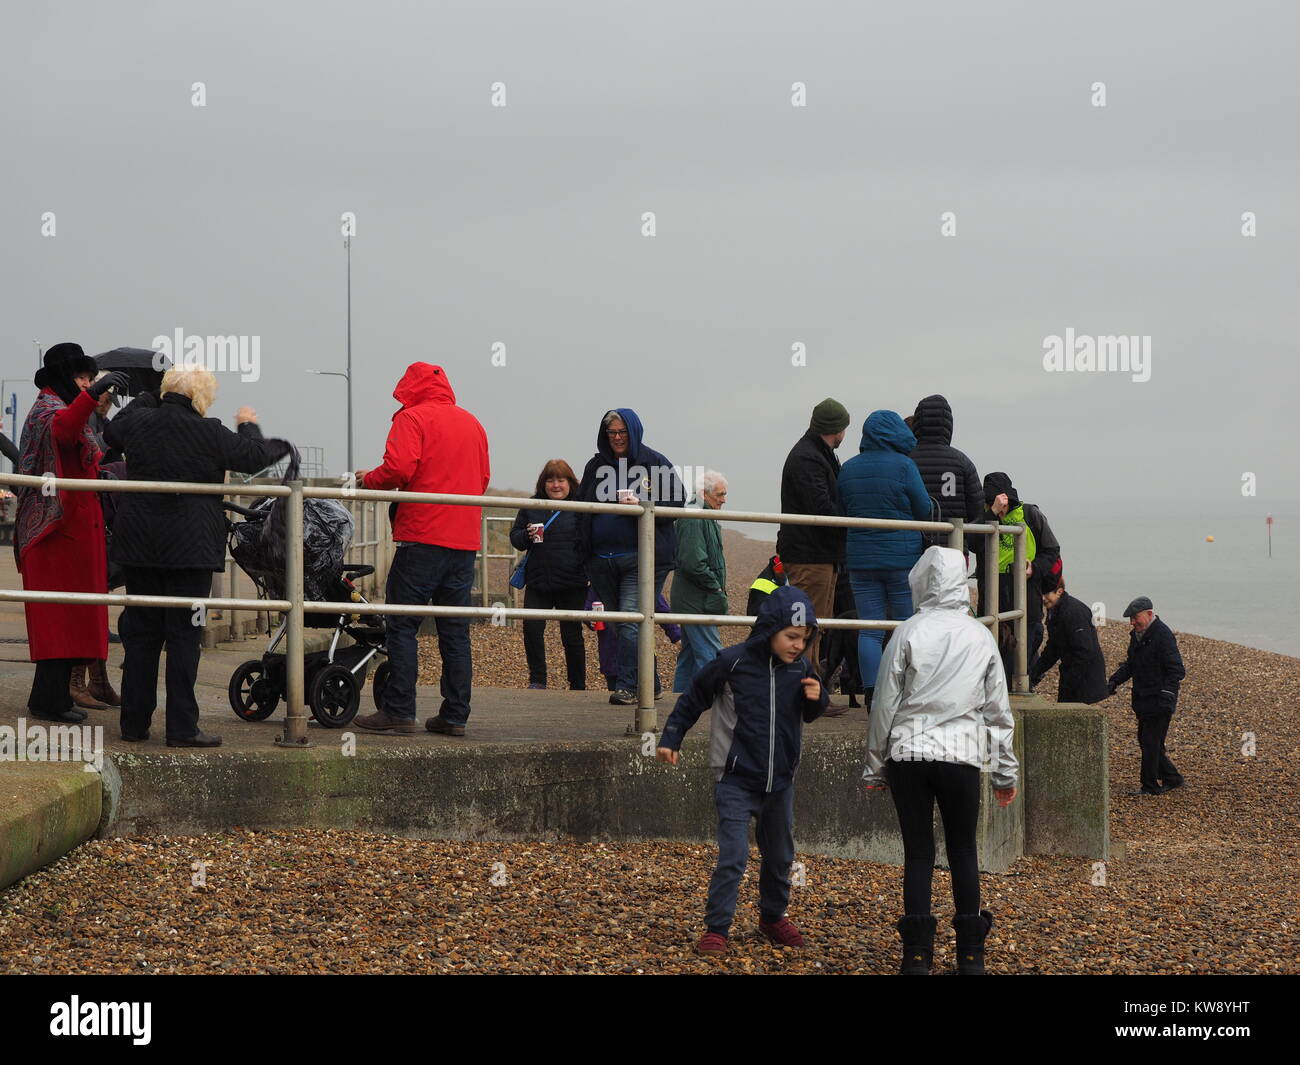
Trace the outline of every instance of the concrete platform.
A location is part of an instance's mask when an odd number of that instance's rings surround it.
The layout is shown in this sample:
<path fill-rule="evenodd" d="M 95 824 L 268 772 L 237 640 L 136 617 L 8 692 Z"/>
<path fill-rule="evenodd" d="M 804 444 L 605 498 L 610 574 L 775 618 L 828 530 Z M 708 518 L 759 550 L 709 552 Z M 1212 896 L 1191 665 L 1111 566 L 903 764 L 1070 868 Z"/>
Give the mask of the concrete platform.
<path fill-rule="evenodd" d="M 99 836 L 206 833 L 231 828 L 348 827 L 433 838 L 486 839 L 560 838 L 714 840 L 712 779 L 706 764 L 707 716 L 694 728 L 677 769 L 653 761 L 654 739 L 625 735 L 633 709 L 609 706 L 607 693 L 477 688 L 468 733 L 461 739 L 432 734 L 393 736 L 309 725 L 310 750 L 283 749 L 273 743 L 282 728 L 284 704 L 266 722 L 244 723 L 229 708 L 226 684 L 239 663 L 262 654 L 264 638 L 219 646 L 203 653 L 197 689 L 202 728 L 225 739 L 219 750 L 167 749 L 161 708 L 156 714 L 151 741 L 137 745 L 120 740 L 116 711 L 91 711 L 84 725 L 102 727 L 104 760 L 102 776 L 71 767 L 0 761 L 0 793 L 39 771 L 61 780 L 74 773 L 102 785 L 93 818 L 88 805 L 75 819 L 77 828 L 37 836 L 60 839 L 65 850 L 88 837 L 86 819 Z M 900 863 L 902 850 L 892 803 L 886 795 L 865 792 L 860 782 L 868 716 L 860 709 L 807 726 L 796 800 L 797 845 L 805 852 Z M 986 774 L 980 840 L 981 867 L 987 872 L 1004 872 L 1033 838 L 1036 852 L 1108 856 L 1104 811 L 1061 811 L 1051 796 L 1073 803 L 1100 794 L 1105 799 L 1105 766 L 1079 764 L 1077 743 L 1065 753 L 1073 768 L 1056 756 L 1043 763 L 1054 776 L 1068 770 L 1077 778 L 1072 789 L 1045 789 L 1003 810 L 996 806 Z M 1056 721 L 1073 736 L 1096 737 L 1087 707 L 1046 715 L 1041 699 L 1017 700 L 1017 754 L 1025 761 L 1025 736 L 1034 738 L 1029 752 L 1060 752 L 1052 734 Z M 0 647 L 0 726 L 19 728 L 33 671 L 24 644 L 8 641 Z M 9 860 L 21 875 L 58 856 L 45 844 L 12 843 L 25 857 Z M 420 722 L 436 713 L 440 698 L 435 686 L 417 690 Z M 110 646 L 110 676 L 120 677 L 121 645 Z M 672 709 L 671 695 L 658 703 L 660 725 Z M 1036 715 L 1035 728 L 1021 728 L 1025 714 Z M 374 707 L 367 689 L 361 712 Z M 1025 780 L 1036 780 L 1032 766 L 1026 766 Z M 51 791 L 51 803 L 67 802 Z"/>

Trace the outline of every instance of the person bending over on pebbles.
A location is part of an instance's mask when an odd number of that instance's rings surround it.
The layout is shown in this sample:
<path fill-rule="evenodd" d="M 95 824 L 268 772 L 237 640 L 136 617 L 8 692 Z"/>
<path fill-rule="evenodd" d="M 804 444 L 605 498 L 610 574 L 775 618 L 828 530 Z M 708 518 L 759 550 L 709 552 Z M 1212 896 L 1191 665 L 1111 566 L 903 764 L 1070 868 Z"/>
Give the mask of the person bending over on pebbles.
<path fill-rule="evenodd" d="M 802 948 L 805 939 L 785 914 L 790 894 L 790 869 L 795 856 L 793 832 L 793 782 L 800 755 L 802 724 L 822 716 L 830 700 L 803 653 L 818 625 L 809 596 L 791 585 L 776 589 L 761 605 L 752 635 L 743 643 L 727 648 L 698 672 L 664 726 L 656 759 L 677 766 L 683 737 L 704 711 L 711 710 L 709 764 L 714 777 L 719 859 L 709 884 L 705 919 L 706 931 L 694 948 L 703 955 L 725 955 L 739 888 L 747 863 L 749 822 L 754 817 L 761 858 L 759 931 L 775 944 Z"/>
<path fill-rule="evenodd" d="M 1017 794 L 1018 764 L 1012 749 L 1013 725 L 1004 670 L 997 644 L 990 631 L 970 616 L 964 555 L 953 549 L 930 546 L 908 574 L 917 612 L 895 629 L 880 663 L 870 724 L 864 781 L 870 793 L 891 790 L 904 842 L 904 912 L 896 927 L 903 941 L 902 975 L 929 975 L 937 920 L 931 913 L 931 890 L 935 853 L 933 813 L 936 798 L 942 818 L 956 914 L 952 920 L 957 940 L 958 974 L 984 974 L 984 943 L 993 919 L 988 910 L 981 910 L 976 830 L 979 817 L 981 766 L 991 763 L 993 787 L 1000 806 L 1007 807 Z"/>

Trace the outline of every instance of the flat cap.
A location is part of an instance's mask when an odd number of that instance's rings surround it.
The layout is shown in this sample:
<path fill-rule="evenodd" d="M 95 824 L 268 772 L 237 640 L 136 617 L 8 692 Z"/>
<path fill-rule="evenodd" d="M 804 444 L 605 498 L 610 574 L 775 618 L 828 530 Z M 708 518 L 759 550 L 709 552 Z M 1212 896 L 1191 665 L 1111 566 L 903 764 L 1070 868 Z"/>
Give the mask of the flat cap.
<path fill-rule="evenodd" d="M 1122 615 L 1126 618 L 1130 618 L 1143 611 L 1149 610 L 1153 610 L 1153 605 L 1151 599 L 1145 596 L 1139 596 L 1130 602 Z"/>

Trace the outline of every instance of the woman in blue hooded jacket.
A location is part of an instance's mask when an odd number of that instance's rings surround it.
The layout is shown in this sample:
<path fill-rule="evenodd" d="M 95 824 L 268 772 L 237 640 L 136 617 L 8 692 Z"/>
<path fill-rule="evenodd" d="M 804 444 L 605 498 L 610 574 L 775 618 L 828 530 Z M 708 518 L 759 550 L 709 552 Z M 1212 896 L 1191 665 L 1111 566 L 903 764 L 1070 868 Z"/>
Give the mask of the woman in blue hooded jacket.
<path fill-rule="evenodd" d="M 848 517 L 906 520 L 930 520 L 931 502 L 917 466 L 908 454 L 917 446 L 915 436 L 896 412 L 877 410 L 865 420 L 858 454 L 843 465 L 838 481 L 841 506 Z M 910 530 L 848 529 L 846 544 L 846 562 L 859 618 L 903 621 L 914 613 L 908 574 L 920 557 L 924 548 L 922 532 Z M 867 704 L 870 708 L 884 640 L 883 630 L 859 630 L 859 660 Z"/>

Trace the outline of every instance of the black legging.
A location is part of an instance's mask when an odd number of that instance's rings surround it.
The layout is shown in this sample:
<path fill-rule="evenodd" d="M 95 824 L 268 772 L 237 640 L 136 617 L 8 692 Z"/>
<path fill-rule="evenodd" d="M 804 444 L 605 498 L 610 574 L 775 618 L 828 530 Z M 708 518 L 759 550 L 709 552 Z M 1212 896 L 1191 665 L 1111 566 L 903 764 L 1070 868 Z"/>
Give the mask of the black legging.
<path fill-rule="evenodd" d="M 934 761 L 890 761 L 886 763 L 887 780 L 898 815 L 904 846 L 904 914 L 911 915 L 931 914 L 931 886 L 935 857 L 933 810 L 937 799 L 942 820 L 956 914 L 979 913 L 980 893 L 976 834 L 980 804 L 980 772 L 977 766 Z"/>

